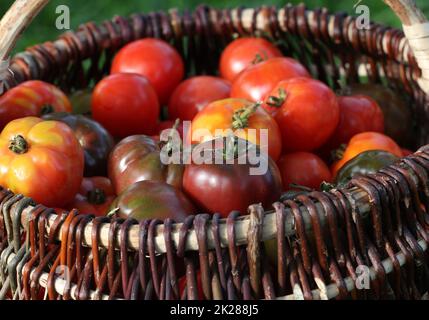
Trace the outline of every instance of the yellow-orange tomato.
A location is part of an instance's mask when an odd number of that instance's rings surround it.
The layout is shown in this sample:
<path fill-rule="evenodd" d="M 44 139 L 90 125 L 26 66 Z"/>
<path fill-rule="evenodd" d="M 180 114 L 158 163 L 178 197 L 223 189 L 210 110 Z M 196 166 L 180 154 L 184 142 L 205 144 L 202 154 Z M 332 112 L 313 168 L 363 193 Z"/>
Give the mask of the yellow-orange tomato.
<path fill-rule="evenodd" d="M 2 130 L 10 121 L 21 118 L 31 116 L 40 116 L 47 113 L 56 112 L 72 112 L 72 104 L 68 98 L 60 89 L 53 85 L 39 80 L 34 80 L 30 81 L 27 81 L 7 91 L 4 95 L 0 97 L 0 130 Z"/>
<path fill-rule="evenodd" d="M 334 178 L 337 173 L 341 168 L 344 164 L 359 154 L 365 151 L 376 150 L 380 150 L 389 152 L 399 157 L 403 157 L 403 152 L 401 148 L 397 145 L 395 141 L 389 137 L 383 134 L 376 132 L 365 132 L 353 136 L 349 142 L 341 159 L 333 164 L 332 169 L 332 174 Z"/>
<path fill-rule="evenodd" d="M 249 141 L 261 147 L 261 149 L 267 148 L 271 158 L 275 161 L 279 158 L 282 149 L 280 131 L 278 126 L 274 119 L 261 107 L 257 104 L 244 99 L 230 98 L 229 99 L 219 100 L 209 104 L 195 116 L 192 122 L 191 130 L 188 134 L 187 141 L 194 143 L 199 143 L 211 140 L 216 137 L 225 136 L 232 133 L 238 137 Z M 263 129 L 267 129 L 267 139 L 262 139 Z"/>
<path fill-rule="evenodd" d="M 84 161 L 83 150 L 73 132 L 66 124 L 55 121 L 47 121 L 34 117 L 28 117 L 12 121 L 6 126 L 0 135 L 0 185 L 7 188 L 16 193 L 30 197 L 37 202 L 50 207 L 64 207 L 72 200 L 79 189 L 83 178 Z"/>

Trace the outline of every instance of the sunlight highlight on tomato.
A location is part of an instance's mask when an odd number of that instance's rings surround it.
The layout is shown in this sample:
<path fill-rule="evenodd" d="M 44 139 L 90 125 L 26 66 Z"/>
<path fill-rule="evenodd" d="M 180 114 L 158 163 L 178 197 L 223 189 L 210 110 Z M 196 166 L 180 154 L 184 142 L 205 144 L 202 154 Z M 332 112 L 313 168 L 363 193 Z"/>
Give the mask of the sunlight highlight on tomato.
<path fill-rule="evenodd" d="M 32 80 L 24 82 L 17 86 L 7 91 L 4 95 L 0 97 L 0 130 L 2 130 L 10 121 L 21 118 L 31 116 L 41 116 L 44 114 L 55 112 L 72 112 L 72 106 L 68 98 L 60 89 L 53 85 L 39 80 Z"/>
<path fill-rule="evenodd" d="M 45 121 L 35 117 L 27 117 L 12 121 L 5 127 L 0 136 L 0 185 L 9 188 L 12 192 L 30 197 L 38 203 L 51 207 L 62 207 L 68 204 L 72 200 L 79 189 L 83 177 L 84 161 L 83 150 L 71 129 L 65 123 L 54 121 Z"/>

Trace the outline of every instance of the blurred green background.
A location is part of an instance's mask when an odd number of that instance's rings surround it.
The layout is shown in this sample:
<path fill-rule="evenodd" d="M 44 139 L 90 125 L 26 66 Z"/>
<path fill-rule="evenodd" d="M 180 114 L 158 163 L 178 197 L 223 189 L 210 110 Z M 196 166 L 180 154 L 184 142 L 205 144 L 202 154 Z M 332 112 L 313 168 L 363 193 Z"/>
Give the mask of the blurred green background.
<path fill-rule="evenodd" d="M 116 15 L 127 15 L 137 12 L 146 12 L 162 10 L 166 10 L 173 7 L 181 9 L 191 9 L 203 3 L 216 7 L 225 8 L 229 8 L 237 6 L 257 7 L 263 5 L 275 5 L 279 7 L 289 3 L 297 4 L 303 2 L 310 8 L 322 7 L 326 7 L 333 12 L 340 11 L 346 12 L 349 14 L 356 14 L 353 7 L 359 0 L 255 0 L 142 0 L 51 0 L 47 7 L 43 10 L 19 41 L 15 51 L 20 51 L 31 45 L 45 41 L 54 39 L 61 33 L 65 31 L 55 29 L 55 22 L 57 17 L 55 10 L 58 5 L 65 5 L 69 6 L 71 15 L 71 28 L 75 29 L 79 24 L 90 21 L 94 21 L 99 22 L 110 18 Z M 371 20 L 377 22 L 396 27 L 400 27 L 399 21 L 390 9 L 384 4 L 382 0 L 363 0 L 361 3 L 369 6 L 371 14 Z M 14 0 L 0 0 L 0 15 L 2 16 L 11 5 Z M 422 8 L 426 15 L 429 16 L 429 0 L 416 0 L 417 4 Z"/>

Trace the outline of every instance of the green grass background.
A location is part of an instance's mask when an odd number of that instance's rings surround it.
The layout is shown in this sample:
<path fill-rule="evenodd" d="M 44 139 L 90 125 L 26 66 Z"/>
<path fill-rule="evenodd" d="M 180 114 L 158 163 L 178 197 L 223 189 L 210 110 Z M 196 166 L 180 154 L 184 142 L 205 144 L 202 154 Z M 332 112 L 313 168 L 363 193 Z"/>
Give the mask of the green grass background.
<path fill-rule="evenodd" d="M 203 1 L 199 0 L 51 0 L 47 7 L 42 11 L 18 42 L 17 47 L 15 51 L 20 51 L 31 45 L 45 41 L 55 39 L 62 31 L 55 29 L 55 22 L 56 18 L 55 9 L 56 7 L 63 4 L 69 6 L 71 14 L 71 26 L 74 30 L 79 24 L 90 21 L 99 22 L 110 18 L 116 15 L 127 15 L 137 12 L 146 12 L 162 10 L 166 10 L 173 7 L 181 9 L 192 9 L 202 3 L 221 8 L 229 8 L 241 5 L 249 7 L 254 7 L 264 5 L 275 5 L 279 7 L 289 3 L 297 4 L 303 2 L 310 8 L 322 7 L 326 7 L 333 12 L 340 11 L 346 12 L 350 14 L 355 14 L 353 7 L 359 0 L 291 0 L 287 1 L 283 0 L 207 0 Z M 399 21 L 390 9 L 384 4 L 382 0 L 363 0 L 362 3 L 369 6 L 371 13 L 371 20 L 395 27 L 400 27 Z M 13 0 L 0 0 L 0 15 L 3 15 L 13 2 Z M 429 0 L 416 0 L 419 7 L 429 16 Z"/>

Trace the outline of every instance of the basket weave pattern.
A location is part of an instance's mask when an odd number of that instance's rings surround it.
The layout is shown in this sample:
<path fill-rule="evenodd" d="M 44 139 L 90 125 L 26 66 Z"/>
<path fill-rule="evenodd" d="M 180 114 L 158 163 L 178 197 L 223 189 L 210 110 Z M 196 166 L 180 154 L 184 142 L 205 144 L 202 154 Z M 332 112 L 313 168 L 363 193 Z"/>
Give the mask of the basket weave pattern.
<path fill-rule="evenodd" d="M 60 215 L 24 197 L 5 190 L 0 190 L 0 298 L 10 292 L 15 299 L 35 299 L 39 297 L 41 284 L 46 287 L 49 299 L 295 299 L 390 299 L 421 299 L 429 288 L 429 269 L 427 249 L 429 242 L 429 147 L 422 147 L 418 152 L 372 175 L 355 177 L 345 189 L 299 195 L 296 199 L 275 203 L 272 211 L 266 212 L 258 205 L 250 206 L 246 218 L 233 211 L 225 222 L 216 214 L 212 216 L 205 214 L 189 217 L 183 224 L 177 225 L 171 220 L 141 221 L 89 217 L 75 211 Z M 12 60 L 10 72 L 3 83 L 5 91 L 28 79 L 41 79 L 55 83 L 68 92 L 93 85 L 108 73 L 113 55 L 124 45 L 139 38 L 158 37 L 172 43 L 185 59 L 188 74 L 215 74 L 221 51 L 234 35 L 263 35 L 274 40 L 285 55 L 295 57 L 311 69 L 313 76 L 336 88 L 341 76 L 349 83 L 358 83 L 363 69 L 370 83 L 382 83 L 408 96 L 416 122 L 416 144 L 423 145 L 429 143 L 429 99 L 416 85 L 420 71 L 401 31 L 374 24 L 370 30 L 357 30 L 354 18 L 341 14 L 330 15 L 326 10 L 308 10 L 301 5 L 272 8 L 217 10 L 202 5 L 192 13 L 175 11 L 134 15 L 129 18 L 117 17 L 98 26 L 92 22 L 81 26 L 77 32 L 66 33 L 57 40 L 32 47 Z M 357 266 L 370 266 L 372 277 L 369 290 L 356 290 Z M 273 262 L 268 255 L 267 238 L 274 238 L 277 245 L 277 261 Z M 66 287 L 60 285 L 58 275 L 66 266 L 72 283 Z M 245 241 L 238 241 L 238 225 L 246 220 Z M 180 292 L 178 279 L 185 274 L 187 281 L 186 291 Z M 266 229 L 274 230 L 273 235 L 266 237 Z M 198 294 L 199 277 L 203 294 Z"/>

